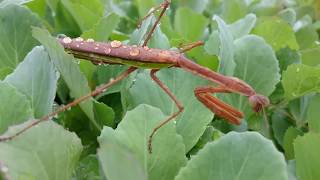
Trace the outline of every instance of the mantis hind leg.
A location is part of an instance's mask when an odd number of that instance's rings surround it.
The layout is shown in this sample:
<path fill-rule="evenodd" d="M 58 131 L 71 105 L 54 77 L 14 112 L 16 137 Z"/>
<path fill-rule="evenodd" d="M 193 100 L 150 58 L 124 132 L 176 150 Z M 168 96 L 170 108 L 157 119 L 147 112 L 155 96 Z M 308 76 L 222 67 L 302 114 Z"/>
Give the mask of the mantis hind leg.
<path fill-rule="evenodd" d="M 108 88 L 127 77 L 130 74 L 136 70 L 138 68 L 133 67 L 129 67 L 128 69 L 113 79 L 109 81 L 109 82 L 98 87 L 93 91 L 83 96 L 78 98 L 66 105 L 59 108 L 55 111 L 51 113 L 48 115 L 44 116 L 39 119 L 35 121 L 34 121 L 25 127 L 14 134 L 9 136 L 4 137 L 0 137 L 0 142 L 10 140 L 18 136 L 34 126 L 44 121 L 46 121 L 58 114 L 92 97 L 98 95 L 102 93 Z"/>
<path fill-rule="evenodd" d="M 146 19 L 148 17 L 156 11 L 162 8 L 162 9 L 159 16 L 157 18 L 151 29 L 148 33 L 145 40 L 144 41 L 142 47 L 147 46 L 148 41 L 151 39 L 152 35 L 154 32 L 162 17 L 169 6 L 170 4 L 170 0 L 164 0 L 164 2 L 162 4 L 155 8 L 146 15 L 142 20 Z"/>
<path fill-rule="evenodd" d="M 233 124 L 235 124 L 239 125 L 241 122 L 241 120 L 244 116 L 244 114 L 235 108 L 223 102 L 217 98 L 211 95 L 213 93 L 232 93 L 227 88 L 220 86 L 218 87 L 200 87 L 196 88 L 194 92 L 197 99 L 218 116 L 223 118 L 229 122 Z"/>
<path fill-rule="evenodd" d="M 154 135 L 157 131 L 159 129 L 167 123 L 174 119 L 175 118 L 182 112 L 184 108 L 181 102 L 179 102 L 179 101 L 165 84 L 156 76 L 156 71 L 157 73 L 158 69 L 152 69 L 150 73 L 151 78 L 155 81 L 166 94 L 173 100 L 176 105 L 178 109 L 179 110 L 169 116 L 166 120 L 161 121 L 152 131 L 152 132 L 149 137 L 148 142 L 148 150 L 150 154 L 152 151 L 152 139 Z"/>

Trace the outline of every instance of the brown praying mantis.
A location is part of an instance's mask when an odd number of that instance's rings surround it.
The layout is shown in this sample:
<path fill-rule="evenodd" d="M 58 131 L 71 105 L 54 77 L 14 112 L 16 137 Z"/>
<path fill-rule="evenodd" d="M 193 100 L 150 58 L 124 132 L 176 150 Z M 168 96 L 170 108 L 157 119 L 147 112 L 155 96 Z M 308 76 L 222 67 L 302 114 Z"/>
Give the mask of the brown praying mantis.
<path fill-rule="evenodd" d="M 249 103 L 255 112 L 260 111 L 269 104 L 268 98 L 262 95 L 257 94 L 252 87 L 240 79 L 223 75 L 195 63 L 184 56 L 183 52 L 203 44 L 202 42 L 191 44 L 181 51 L 167 50 L 153 48 L 149 48 L 147 44 L 165 12 L 170 4 L 170 0 L 165 0 L 161 5 L 149 13 L 146 17 L 150 16 L 154 11 L 163 8 L 145 39 L 142 46 L 133 46 L 122 44 L 122 42 L 115 40 L 108 43 L 100 42 L 96 42 L 92 39 L 83 40 L 81 37 L 73 39 L 66 37 L 58 39 L 67 52 L 71 54 L 76 58 L 88 60 L 94 63 L 105 64 L 121 64 L 130 66 L 128 69 L 107 83 L 100 86 L 90 93 L 81 97 L 51 113 L 33 122 L 16 133 L 11 136 L 0 138 L 0 142 L 12 139 L 26 131 L 26 130 L 43 121 L 49 120 L 50 118 L 91 97 L 100 94 L 113 85 L 125 78 L 140 67 L 151 69 L 150 76 L 156 83 L 174 102 L 178 109 L 166 119 L 160 122 L 153 130 L 148 139 L 148 149 L 151 154 L 152 148 L 152 139 L 156 132 L 160 128 L 170 121 L 175 119 L 183 110 L 183 106 L 170 90 L 156 75 L 157 71 L 163 68 L 180 68 L 210 81 L 218 85 L 217 87 L 208 86 L 198 87 L 193 91 L 199 101 L 218 116 L 233 124 L 240 124 L 241 120 L 245 115 L 235 108 L 223 102 L 211 94 L 217 93 L 237 93 L 248 97 Z"/>

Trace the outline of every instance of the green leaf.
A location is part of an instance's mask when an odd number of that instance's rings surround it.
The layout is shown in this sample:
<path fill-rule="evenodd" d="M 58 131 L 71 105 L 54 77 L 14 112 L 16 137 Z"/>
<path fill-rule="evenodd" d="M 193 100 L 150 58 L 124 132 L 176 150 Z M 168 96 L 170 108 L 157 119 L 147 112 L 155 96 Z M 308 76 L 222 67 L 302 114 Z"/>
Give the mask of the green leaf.
<path fill-rule="evenodd" d="M 196 13 L 189 8 L 183 7 L 181 7 L 177 9 L 174 21 L 174 29 L 185 39 L 189 41 L 195 41 L 200 40 L 208 24 L 208 20 L 202 15 Z"/>
<path fill-rule="evenodd" d="M 98 66 L 96 71 L 97 79 L 97 84 L 103 84 L 107 82 L 112 78 L 114 78 L 124 71 L 128 68 L 127 66 L 119 65 L 109 65 L 107 66 Z M 107 90 L 103 95 L 109 94 L 117 92 L 120 92 L 120 89 L 122 82 L 120 82 L 116 84 L 108 89 Z"/>
<path fill-rule="evenodd" d="M 10 5 L 3 8 L 1 8 L 0 15 L 0 69 L 5 67 L 9 67 L 14 69 L 19 62 L 23 60 L 27 53 L 37 44 L 38 44 L 36 40 L 31 36 L 31 26 L 39 26 L 41 25 L 40 21 L 35 14 L 34 15 L 31 11 L 24 7 L 14 5 Z"/>
<path fill-rule="evenodd" d="M 287 70 L 283 72 L 282 81 L 283 86 L 285 91 L 285 97 L 290 100 L 291 99 L 297 98 L 312 92 L 320 92 L 320 68 L 318 67 L 312 67 L 301 64 L 293 64 L 289 66 L 288 66 Z"/>
<path fill-rule="evenodd" d="M 312 25 L 308 25 L 300 29 L 295 33 L 297 41 L 301 50 L 309 48 L 312 48 L 315 44 L 316 46 L 316 42 L 318 39 L 319 38 L 316 30 Z"/>
<path fill-rule="evenodd" d="M 103 130 L 98 140 L 100 144 L 101 148 L 98 153 L 100 161 L 102 163 L 104 171 L 108 179 L 121 179 L 121 177 L 132 175 L 133 177 L 128 179 L 145 179 L 142 174 L 147 173 L 149 179 L 173 179 L 178 172 L 180 168 L 186 164 L 185 150 L 181 136 L 176 133 L 175 128 L 175 124 L 171 122 L 159 129 L 152 140 L 152 154 L 148 153 L 147 148 L 148 138 L 154 128 L 163 120 L 167 118 L 159 109 L 146 105 L 141 105 L 131 111 L 128 111 L 116 130 L 106 127 Z M 123 173 L 122 167 L 125 167 L 127 173 Z M 123 159 L 119 161 L 116 157 Z"/>
<path fill-rule="evenodd" d="M 244 18 L 240 19 L 237 21 L 227 26 L 232 34 L 234 39 L 236 39 L 241 38 L 241 37 L 249 34 L 254 27 L 256 22 L 257 17 L 255 16 L 257 15 L 253 14 L 249 13 L 251 14 L 247 14 Z"/>
<path fill-rule="evenodd" d="M 62 78 L 66 83 L 70 90 L 72 98 L 78 98 L 87 94 L 92 90 L 88 87 L 88 83 L 84 76 L 81 72 L 74 58 L 70 55 L 66 54 L 62 46 L 58 43 L 56 39 L 51 36 L 48 31 L 38 28 L 33 28 L 33 36 L 37 39 L 43 44 L 47 51 L 51 60 L 60 73 Z M 80 103 L 81 110 L 82 109 L 92 122 L 96 128 L 100 129 L 100 127 L 94 118 L 92 99 L 87 100 Z"/>
<path fill-rule="evenodd" d="M 235 41 L 235 55 L 234 57 L 236 65 L 234 72 L 234 76 L 239 78 L 247 83 L 252 86 L 257 93 L 269 96 L 275 89 L 276 84 L 280 81 L 279 66 L 274 52 L 270 46 L 261 38 L 257 36 L 253 35 L 247 35 Z M 237 95 L 232 95 L 230 101 L 237 107 L 241 110 L 245 111 L 249 109 L 247 98 L 243 96 Z"/>
<path fill-rule="evenodd" d="M 296 21 L 296 11 L 295 13 L 294 9 L 290 8 L 286 9 L 285 9 L 279 12 L 278 15 L 281 18 L 292 26 L 293 26 Z"/>
<path fill-rule="evenodd" d="M 4 81 L 5 81 L 16 87 L 22 93 L 27 96 L 31 103 L 31 108 L 33 109 L 35 118 L 40 118 L 50 113 L 52 109 L 56 91 L 57 83 L 59 76 L 56 72 L 52 62 L 51 62 L 47 53 L 43 47 L 35 47 L 26 57 L 24 61 L 19 64 L 13 73 L 7 76 Z"/>
<path fill-rule="evenodd" d="M 296 167 L 297 175 L 298 179 L 305 180 L 315 180 L 319 178 L 320 176 L 319 165 L 320 167 L 320 155 L 318 150 L 320 149 L 320 135 L 315 133 L 308 133 L 303 136 L 304 137 L 299 137 L 295 140 L 294 144 L 294 148 L 296 161 Z"/>
<path fill-rule="evenodd" d="M 22 122 L 26 121 L 31 118 L 33 118 L 33 111 L 31 107 L 30 102 L 26 96 L 21 93 L 14 87 L 6 82 L 0 81 L 0 100 L 1 98 L 0 105 L 0 134 L 1 134 L 6 131 L 9 126 L 21 123 Z"/>
<path fill-rule="evenodd" d="M 296 50 L 299 48 L 298 44 L 296 40 L 294 32 L 291 26 L 287 23 L 281 19 L 277 18 L 273 17 L 275 18 L 267 18 L 263 20 L 259 23 L 257 25 L 253 30 L 253 33 L 262 37 L 272 46 L 275 51 L 276 51 L 282 48 L 289 47 Z"/>
<path fill-rule="evenodd" d="M 293 144 L 295 139 L 299 136 L 303 135 L 303 133 L 299 130 L 298 129 L 293 127 L 289 127 L 286 131 L 283 140 L 283 146 L 285 153 L 285 155 L 286 159 L 290 160 L 296 158 L 293 156 L 295 156 L 294 152 L 294 148 Z"/>
<path fill-rule="evenodd" d="M 94 115 L 96 120 L 100 125 L 101 126 L 105 126 L 114 127 L 115 124 L 114 119 L 115 115 L 114 111 L 110 107 L 103 103 L 101 103 L 94 101 L 93 106 L 94 104 Z"/>
<path fill-rule="evenodd" d="M 117 15 L 113 13 L 112 13 L 107 16 L 103 17 L 102 17 L 98 23 L 94 25 L 94 27 L 89 30 L 85 31 L 82 35 L 83 38 L 92 38 L 98 41 L 108 41 L 109 37 L 114 29 L 117 27 L 120 21 L 120 17 Z"/>
<path fill-rule="evenodd" d="M 19 5 L 21 5 L 27 3 L 31 1 L 34 1 L 32 0 L 4 0 L 0 2 L 0 8 L 2 8 L 12 4 Z"/>
<path fill-rule="evenodd" d="M 235 67 L 234 56 L 234 44 L 232 35 L 224 21 L 220 18 L 221 17 L 216 16 L 213 18 L 217 21 L 219 34 L 220 43 L 219 62 L 218 72 L 223 74 L 225 75 L 232 76 L 234 72 Z"/>
<path fill-rule="evenodd" d="M 221 39 L 225 41 L 228 36 L 230 36 L 230 32 L 232 35 L 233 39 L 237 39 L 249 34 L 254 26 L 256 21 L 256 16 L 253 14 L 248 14 L 243 18 L 229 25 L 227 25 L 227 31 L 225 28 L 225 24 L 220 18 L 219 21 L 220 22 L 219 31 L 223 33 L 219 34 L 217 30 L 213 31 L 209 37 L 205 44 L 205 48 L 208 53 L 212 55 L 218 55 L 220 50 L 220 39 Z M 223 35 L 227 36 L 225 37 L 225 39 Z M 232 39 L 229 37 L 230 41 Z M 220 34 L 220 38 L 219 37 Z"/>
<path fill-rule="evenodd" d="M 235 21 L 243 17 L 247 14 L 248 10 L 248 8 L 246 2 L 243 0 L 223 0 L 221 4 L 221 16 L 226 22 L 230 23 Z"/>
<path fill-rule="evenodd" d="M 196 0 L 198 1 L 190 0 L 185 0 L 183 1 L 179 1 L 179 6 L 182 7 L 184 6 L 188 7 L 194 11 L 194 12 L 201 13 L 204 11 L 210 1 L 208 0 Z"/>
<path fill-rule="evenodd" d="M 291 124 L 287 116 L 286 116 L 283 111 L 285 110 L 281 110 L 277 111 L 277 109 L 273 114 L 271 118 L 272 124 L 271 122 L 273 132 L 276 139 L 278 143 L 282 146 L 283 146 L 283 141 L 285 134 L 286 130 L 290 127 Z"/>
<path fill-rule="evenodd" d="M 102 169 L 104 173 L 105 177 L 111 180 L 120 180 L 124 179 L 137 180 L 147 180 L 147 176 L 139 161 L 135 158 L 134 154 L 125 147 L 124 147 L 119 143 L 113 141 L 116 141 L 114 132 L 106 127 L 103 131 L 104 133 L 108 133 L 110 139 L 106 140 L 100 144 L 100 149 L 98 150 L 98 154 Z M 125 170 L 125 173 L 122 171 Z"/>
<path fill-rule="evenodd" d="M 164 83 L 184 106 L 184 111 L 176 118 L 177 124 L 177 131 L 183 138 L 187 153 L 197 142 L 205 130 L 207 125 L 212 119 L 212 112 L 195 99 L 193 91 L 195 87 L 207 85 L 207 81 L 193 75 L 192 74 L 179 69 L 172 69 L 165 69 L 161 70 L 157 73 L 157 77 Z M 160 108 L 166 115 L 170 115 L 177 111 L 176 105 L 160 87 L 152 81 L 149 75 L 149 71 L 144 71 L 143 73 L 139 73 L 134 79 L 134 81 L 126 92 L 121 94 L 126 94 L 126 103 L 129 110 L 143 103 L 151 105 Z"/>
<path fill-rule="evenodd" d="M 320 96 L 319 94 L 315 96 L 310 100 L 307 112 L 307 120 L 309 128 L 310 131 L 319 133 L 320 131 L 320 113 L 319 109 L 320 105 Z"/>
<path fill-rule="evenodd" d="M 287 67 L 291 64 L 295 63 L 297 64 L 301 62 L 301 60 L 300 53 L 298 51 L 290 49 L 291 48 L 283 48 L 276 52 L 277 58 L 279 61 L 280 71 L 282 72 L 287 69 Z"/>
<path fill-rule="evenodd" d="M 65 130 L 53 122 L 44 122 L 33 127 L 9 142 L 4 142 L 0 143 L 0 160 L 8 169 L 9 176 L 13 179 L 41 179 L 45 180 L 54 179 L 71 179 L 71 175 L 77 161 L 78 161 L 82 148 L 80 140 L 76 135 Z M 9 133 L 14 132 L 19 128 L 16 127 L 11 129 Z M 29 120 L 26 124 L 32 123 Z"/>
<path fill-rule="evenodd" d="M 102 16 L 103 14 L 103 5 L 101 1 L 99 0 L 93 0 L 89 1 L 85 0 L 60 0 L 63 5 L 69 12 L 73 17 L 77 23 L 80 27 L 81 30 L 84 31 L 89 29 L 97 23 Z"/>
<path fill-rule="evenodd" d="M 320 55 L 320 45 L 316 45 L 311 48 L 305 49 L 300 51 L 301 55 L 301 59 L 303 64 L 311 66 L 318 66 L 320 63 L 319 57 Z"/>
<path fill-rule="evenodd" d="M 12 73 L 13 69 L 12 69 L 8 67 L 3 67 L 5 68 L 1 68 L 0 71 L 0 80 L 2 80 L 8 75 L 11 73 Z"/>
<path fill-rule="evenodd" d="M 81 159 L 81 161 L 79 161 L 74 173 L 73 178 L 75 178 L 78 180 L 101 180 L 99 163 L 96 155 L 91 154 L 91 155 L 86 156 L 86 157 Z"/>
<path fill-rule="evenodd" d="M 277 151 L 272 142 L 255 132 L 251 132 L 239 133 L 231 132 L 218 140 L 207 144 L 203 149 L 199 151 L 197 155 L 193 156 L 186 166 L 182 168 L 175 180 L 214 179 L 221 179 L 254 180 L 258 179 L 263 180 L 267 180 L 271 179 L 276 180 L 286 180 L 287 179 L 286 163 L 281 153 Z"/>

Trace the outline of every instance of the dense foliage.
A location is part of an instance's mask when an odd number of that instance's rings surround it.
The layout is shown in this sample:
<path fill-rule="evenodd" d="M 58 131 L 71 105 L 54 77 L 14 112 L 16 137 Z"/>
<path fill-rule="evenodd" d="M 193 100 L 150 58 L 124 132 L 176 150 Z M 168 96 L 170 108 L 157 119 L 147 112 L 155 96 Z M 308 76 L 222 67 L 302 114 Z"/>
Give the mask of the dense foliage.
<path fill-rule="evenodd" d="M 205 45 L 187 52 L 186 56 L 198 63 L 222 74 L 238 77 L 252 86 L 259 93 L 269 97 L 272 104 L 261 113 L 255 113 L 250 109 L 246 96 L 220 94 L 216 96 L 246 113 L 241 126 L 234 126 L 219 118 L 197 101 L 193 94 L 194 87 L 208 84 L 209 82 L 177 68 L 162 69 L 158 75 L 184 105 L 184 111 L 177 119 L 159 130 L 153 139 L 153 154 L 147 152 L 147 139 L 154 127 L 176 110 L 175 105 L 150 78 L 148 69 L 142 69 L 103 93 L 59 114 L 50 121 L 40 123 L 12 140 L 0 143 L 0 179 L 107 179 L 112 180 L 135 179 L 191 180 L 200 179 L 280 179 L 296 179 L 307 180 L 320 179 L 320 119 L 320 95 L 320 45 L 319 41 L 320 25 L 320 1 L 314 0 L 172 0 L 171 5 L 148 45 L 152 47 L 165 49 L 176 48 L 183 44 L 201 40 L 205 41 Z M 76 98 L 83 96 L 123 71 L 127 67 L 118 65 L 95 65 L 90 62 L 77 59 L 66 53 L 55 37 L 61 33 L 73 37 L 93 38 L 97 41 L 119 40 L 123 43 L 141 45 L 146 34 L 155 20 L 154 16 L 145 19 L 138 29 L 137 24 L 151 8 L 161 4 L 160 0 L 5 0 L 0 1 L 0 135 L 7 136 L 15 132 Z"/>

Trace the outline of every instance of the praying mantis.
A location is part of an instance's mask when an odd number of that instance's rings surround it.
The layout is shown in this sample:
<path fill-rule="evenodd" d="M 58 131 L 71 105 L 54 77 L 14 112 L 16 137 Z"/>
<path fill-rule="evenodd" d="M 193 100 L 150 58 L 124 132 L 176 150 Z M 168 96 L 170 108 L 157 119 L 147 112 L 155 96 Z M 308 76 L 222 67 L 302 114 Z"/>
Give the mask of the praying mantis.
<path fill-rule="evenodd" d="M 49 114 L 33 122 L 11 136 L 0 138 L 0 142 L 10 140 L 26 131 L 28 129 L 43 121 L 49 120 L 52 117 L 89 98 L 100 94 L 113 85 L 127 77 L 139 68 L 146 68 L 151 69 L 150 74 L 151 78 L 170 98 L 174 103 L 178 110 L 172 114 L 166 119 L 160 122 L 152 131 L 148 139 L 148 151 L 152 153 L 152 138 L 159 129 L 167 123 L 175 119 L 184 109 L 183 105 L 174 95 L 170 90 L 156 75 L 159 70 L 165 68 L 180 68 L 210 81 L 219 86 L 204 86 L 198 87 L 194 90 L 194 94 L 199 101 L 205 106 L 218 116 L 233 124 L 239 125 L 244 116 L 242 112 L 220 100 L 211 94 L 218 93 L 237 93 L 247 97 L 253 111 L 258 112 L 269 104 L 269 99 L 263 95 L 257 94 L 253 88 L 243 81 L 235 77 L 231 77 L 220 74 L 200 65 L 195 63 L 182 54 L 186 51 L 203 44 L 201 41 L 190 45 L 181 51 L 157 49 L 148 47 L 147 45 L 150 39 L 166 10 L 170 4 L 170 0 L 165 0 L 161 5 L 150 12 L 146 17 L 153 13 L 155 10 L 162 9 L 159 15 L 145 39 L 142 46 L 132 46 L 124 44 L 122 42 L 115 40 L 108 43 L 102 42 L 96 42 L 92 39 L 84 39 L 79 37 L 74 39 L 67 37 L 57 39 L 64 48 L 66 52 L 71 54 L 76 58 L 88 60 L 94 63 L 103 64 L 118 64 L 129 65 L 130 67 L 119 75 L 108 82 L 98 87 L 90 93 L 81 97 Z"/>

